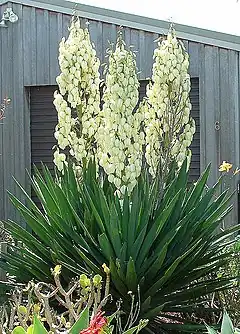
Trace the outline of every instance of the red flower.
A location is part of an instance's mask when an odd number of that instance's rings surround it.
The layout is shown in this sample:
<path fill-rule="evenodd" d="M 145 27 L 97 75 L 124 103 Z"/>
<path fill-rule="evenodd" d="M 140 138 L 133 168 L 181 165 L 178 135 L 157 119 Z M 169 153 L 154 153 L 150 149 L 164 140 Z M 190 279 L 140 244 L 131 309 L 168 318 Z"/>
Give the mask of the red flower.
<path fill-rule="evenodd" d="M 103 318 L 103 312 L 100 311 L 94 316 L 90 322 L 90 324 L 88 328 L 81 331 L 80 334 L 101 334 L 102 330 L 102 329 L 106 324 L 107 326 L 107 320 L 104 316 Z"/>

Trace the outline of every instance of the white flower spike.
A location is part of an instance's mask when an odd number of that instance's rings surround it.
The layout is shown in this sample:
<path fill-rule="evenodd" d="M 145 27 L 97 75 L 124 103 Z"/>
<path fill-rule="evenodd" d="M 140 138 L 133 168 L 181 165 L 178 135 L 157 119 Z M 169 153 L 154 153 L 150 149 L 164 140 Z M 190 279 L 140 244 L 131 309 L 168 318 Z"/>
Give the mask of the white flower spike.
<path fill-rule="evenodd" d="M 190 157 L 190 152 L 189 147 L 192 141 L 195 130 L 195 125 L 194 121 L 190 116 L 191 104 L 189 98 L 190 86 L 190 77 L 188 73 L 189 61 L 189 57 L 182 43 L 177 40 L 175 32 L 171 27 L 166 40 L 158 42 L 158 46 L 154 52 L 154 59 L 152 81 L 147 88 L 147 98 L 141 106 L 145 116 L 146 146 L 146 151 L 145 155 L 149 168 L 150 172 L 154 178 L 157 172 L 161 172 L 166 171 L 172 160 L 176 159 L 179 168 L 187 156 Z"/>

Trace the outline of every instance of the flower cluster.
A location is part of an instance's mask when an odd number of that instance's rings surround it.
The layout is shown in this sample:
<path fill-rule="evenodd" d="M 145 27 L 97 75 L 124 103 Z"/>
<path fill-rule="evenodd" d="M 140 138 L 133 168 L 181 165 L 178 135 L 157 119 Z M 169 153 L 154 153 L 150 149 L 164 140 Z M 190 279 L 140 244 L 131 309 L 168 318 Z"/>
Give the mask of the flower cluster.
<path fill-rule="evenodd" d="M 155 177 L 158 168 L 162 169 L 164 166 L 168 166 L 173 159 L 176 159 L 180 167 L 185 158 L 190 155 L 189 147 L 192 141 L 193 135 L 195 131 L 195 125 L 194 121 L 190 116 L 191 104 L 189 98 L 190 86 L 190 77 L 188 73 L 189 61 L 189 57 L 185 50 L 183 44 L 177 40 L 174 30 L 171 29 L 166 39 L 158 43 L 158 47 L 154 52 L 155 61 L 153 68 L 152 82 L 147 86 L 147 100 L 145 100 L 141 107 L 145 115 L 146 147 L 146 160 L 149 166 L 150 172 Z"/>
<path fill-rule="evenodd" d="M 54 102 L 53 102 L 58 113 L 58 123 L 56 127 L 56 130 L 54 135 L 58 142 L 58 146 L 63 150 L 69 145 L 69 137 L 71 129 L 74 124 L 74 119 L 72 119 L 71 114 L 71 109 L 72 108 L 68 107 L 68 104 L 65 100 L 62 95 L 55 91 L 54 96 Z"/>
<path fill-rule="evenodd" d="M 130 193 L 137 181 L 137 177 L 140 175 L 142 163 L 142 149 L 144 141 L 144 135 L 140 128 L 143 121 L 143 115 L 139 110 L 135 110 L 139 97 L 138 89 L 139 84 L 136 72 L 136 63 L 133 52 L 126 49 L 120 33 L 117 40 L 116 49 L 109 51 L 109 66 L 106 78 L 106 84 L 103 96 L 104 105 L 100 115 L 100 126 L 97 134 L 98 154 L 99 164 L 101 165 L 108 176 L 109 181 L 115 184 L 116 188 L 123 194 L 127 188 Z"/>
<path fill-rule="evenodd" d="M 103 312 L 99 311 L 96 315 L 94 315 L 90 322 L 90 324 L 88 328 L 81 331 L 80 330 L 80 334 L 99 334 L 104 333 L 104 327 L 106 327 L 108 322 L 107 318 L 103 316 Z"/>
<path fill-rule="evenodd" d="M 59 171 L 63 171 L 64 165 L 65 164 L 67 164 L 66 159 L 66 155 L 64 153 L 60 153 L 58 148 L 57 148 L 54 153 L 54 157 L 53 161 L 55 165 L 58 169 Z"/>
<path fill-rule="evenodd" d="M 87 163 L 94 155 L 95 141 L 95 136 L 98 126 L 98 116 L 100 105 L 100 94 L 99 90 L 100 78 L 99 69 L 100 63 L 92 44 L 91 43 L 88 29 L 81 29 L 79 19 L 72 20 L 69 36 L 67 40 L 63 39 L 60 44 L 59 51 L 59 62 L 61 73 L 57 78 L 57 82 L 59 87 L 59 93 L 55 93 L 55 98 L 54 103 L 58 113 L 58 123 L 56 129 L 55 136 L 58 142 L 58 146 L 62 149 L 69 147 L 70 153 L 74 158 L 76 167 L 82 167 L 83 163 Z"/>
<path fill-rule="evenodd" d="M 225 172 L 223 171 L 229 172 L 233 165 L 231 163 L 224 161 L 223 162 L 219 167 L 219 171 L 221 172 Z"/>
<path fill-rule="evenodd" d="M 229 171 L 233 168 L 233 164 L 226 161 L 223 161 L 221 165 L 219 167 L 219 171 L 221 172 L 225 172 L 229 173 Z M 240 170 L 237 166 L 236 168 L 233 172 L 233 174 L 234 176 L 240 173 Z"/>
<path fill-rule="evenodd" d="M 236 176 L 236 175 L 240 174 L 240 168 L 236 167 L 236 169 L 234 170 L 232 170 L 233 166 L 233 164 L 229 162 L 225 161 L 223 161 L 221 165 L 219 167 L 218 171 L 220 172 L 224 172 L 229 173 L 231 169 L 232 171 L 232 176 Z"/>

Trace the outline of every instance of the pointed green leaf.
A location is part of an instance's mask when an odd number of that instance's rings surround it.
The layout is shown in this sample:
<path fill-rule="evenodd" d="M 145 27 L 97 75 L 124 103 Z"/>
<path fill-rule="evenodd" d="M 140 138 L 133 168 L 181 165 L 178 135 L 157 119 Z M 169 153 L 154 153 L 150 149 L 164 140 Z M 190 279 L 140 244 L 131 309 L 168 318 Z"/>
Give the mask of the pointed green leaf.
<path fill-rule="evenodd" d="M 139 256 L 137 260 L 138 266 L 142 266 L 141 265 L 153 243 L 156 239 L 163 228 L 169 217 L 173 211 L 176 204 L 179 196 L 179 191 L 173 198 L 169 205 L 168 205 L 156 219 L 146 237 L 142 246 L 140 250 Z"/>
<path fill-rule="evenodd" d="M 111 259 L 109 264 L 111 276 L 112 281 L 115 286 L 121 295 L 121 296 L 126 298 L 128 291 L 127 287 L 126 286 L 122 280 L 118 273 L 118 270 L 116 265 L 113 259 Z"/>
<path fill-rule="evenodd" d="M 185 205 L 184 210 L 186 212 L 188 212 L 194 205 L 200 197 L 203 191 L 209 175 L 210 171 L 210 164 L 209 164 L 200 178 L 195 185 Z"/>
<path fill-rule="evenodd" d="M 107 237 L 105 233 L 100 234 L 98 237 L 99 244 L 104 255 L 108 261 L 109 261 L 111 257 L 114 257 L 114 252 L 112 246 Z"/>
<path fill-rule="evenodd" d="M 167 252 L 169 243 L 166 243 L 163 247 L 159 254 L 158 254 L 157 258 L 153 264 L 151 265 L 149 269 L 146 273 L 146 277 L 147 281 L 148 279 L 150 280 L 154 279 L 158 272 L 160 270 L 163 263 L 165 259 Z"/>
<path fill-rule="evenodd" d="M 36 315 L 34 315 L 33 328 L 33 334 L 48 334 L 48 333 L 41 321 L 40 321 Z"/>
<path fill-rule="evenodd" d="M 18 326 L 14 328 L 12 332 L 12 334 L 26 334 L 26 332 L 22 326 Z"/>
<path fill-rule="evenodd" d="M 110 209 L 110 219 L 107 223 L 106 221 L 106 232 L 114 250 L 116 257 L 116 258 L 120 258 L 120 254 L 122 245 L 120 232 L 120 228 L 119 224 L 120 224 L 116 209 L 114 203 L 112 203 Z"/>
<path fill-rule="evenodd" d="M 88 307 L 84 307 L 86 308 L 81 312 L 79 317 L 78 319 L 71 328 L 69 332 L 71 334 L 79 334 L 81 330 L 86 329 L 88 328 L 89 324 L 89 309 Z"/>
<path fill-rule="evenodd" d="M 147 312 L 146 311 L 145 317 L 148 318 L 152 318 L 158 315 L 159 315 L 159 314 L 163 309 L 165 305 L 166 304 L 159 304 L 161 305 L 156 306 L 158 307 L 152 308 Z"/>
<path fill-rule="evenodd" d="M 130 221 L 126 222 L 128 226 L 127 241 L 128 239 L 128 246 L 131 250 L 131 248 L 135 240 L 136 235 L 136 231 L 138 224 L 139 214 L 141 203 L 141 201 L 139 197 L 139 192 L 138 185 L 136 185 L 133 191 L 132 196 L 131 203 L 131 207 L 129 215 L 129 220 Z"/>
<path fill-rule="evenodd" d="M 129 218 L 130 212 L 130 208 L 129 197 L 127 191 L 128 190 L 126 190 L 123 201 L 122 218 L 122 223 L 121 221 L 122 228 L 123 240 L 127 241 L 128 227 Z"/>
<path fill-rule="evenodd" d="M 129 329 L 128 330 L 123 332 L 123 334 L 132 334 L 136 332 L 139 332 L 139 330 L 138 326 L 134 326 L 136 327 L 133 327 Z"/>
<path fill-rule="evenodd" d="M 150 296 L 142 303 L 141 307 L 141 311 L 142 313 L 146 313 L 150 307 L 151 303 L 151 298 Z"/>
<path fill-rule="evenodd" d="M 125 331 L 121 334 L 132 334 L 136 332 L 137 333 L 139 333 L 143 328 L 147 326 L 148 322 L 148 320 L 143 319 L 145 320 L 140 320 L 139 324 L 138 325 L 131 328 L 126 331 Z"/>
<path fill-rule="evenodd" d="M 134 260 L 130 257 L 129 261 L 128 262 L 127 269 L 126 280 L 127 286 L 129 290 L 135 292 L 137 291 L 138 279 L 135 268 Z"/>
<path fill-rule="evenodd" d="M 221 328 L 221 333 L 226 334 L 234 334 L 234 328 L 231 320 L 229 316 L 226 311 L 225 309 L 223 316 L 223 318 Z"/>
<path fill-rule="evenodd" d="M 214 329 L 207 325 L 206 326 L 208 333 L 209 334 L 218 334 Z"/>
<path fill-rule="evenodd" d="M 29 326 L 27 330 L 27 334 L 33 334 L 34 325 L 33 324 Z"/>
<path fill-rule="evenodd" d="M 108 325 L 113 321 L 120 312 L 118 309 L 117 311 L 112 314 L 110 314 L 112 315 L 107 317 L 108 323 Z"/>

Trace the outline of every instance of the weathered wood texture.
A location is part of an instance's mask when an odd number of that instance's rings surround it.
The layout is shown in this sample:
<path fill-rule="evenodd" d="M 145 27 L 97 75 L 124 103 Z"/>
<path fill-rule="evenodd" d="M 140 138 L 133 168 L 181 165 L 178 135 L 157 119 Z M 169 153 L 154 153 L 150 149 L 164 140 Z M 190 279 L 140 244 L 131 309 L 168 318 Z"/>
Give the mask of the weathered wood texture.
<path fill-rule="evenodd" d="M 13 176 L 25 187 L 29 186 L 26 169 L 30 170 L 30 146 L 30 118 L 28 86 L 55 85 L 55 78 L 59 71 L 58 64 L 58 44 L 62 37 L 67 35 L 71 17 L 67 15 L 12 3 L 6 4 L 13 8 L 19 17 L 19 21 L 15 24 L 10 24 L 7 29 L 0 28 L 0 99 L 7 95 L 11 97 L 12 102 L 0 127 L 0 219 L 10 218 L 20 220 L 7 198 L 7 190 L 19 195 L 19 190 L 13 180 Z M 229 160 L 236 166 L 240 166 L 239 154 L 239 52 L 189 41 L 184 41 L 190 55 L 190 73 L 192 77 L 198 77 L 200 89 L 201 169 L 211 162 L 213 166 L 209 184 L 213 184 L 219 175 L 218 166 L 222 160 Z M 139 78 L 144 79 L 151 76 L 151 68 L 154 45 L 154 41 L 158 38 L 158 34 L 123 27 L 125 38 L 128 45 L 133 45 L 136 52 L 137 65 L 140 72 Z M 101 61 L 105 61 L 105 51 L 111 41 L 115 40 L 118 28 L 116 25 L 97 21 L 90 21 L 89 27 L 91 36 Z M 228 224 L 235 224 L 237 220 L 237 207 L 228 220 Z M 236 187 L 236 178 L 227 182 L 234 190 Z M 82 25 L 86 24 L 86 18 L 82 18 Z M 2 12 L 6 6 L 5 4 L 0 10 Z"/>

